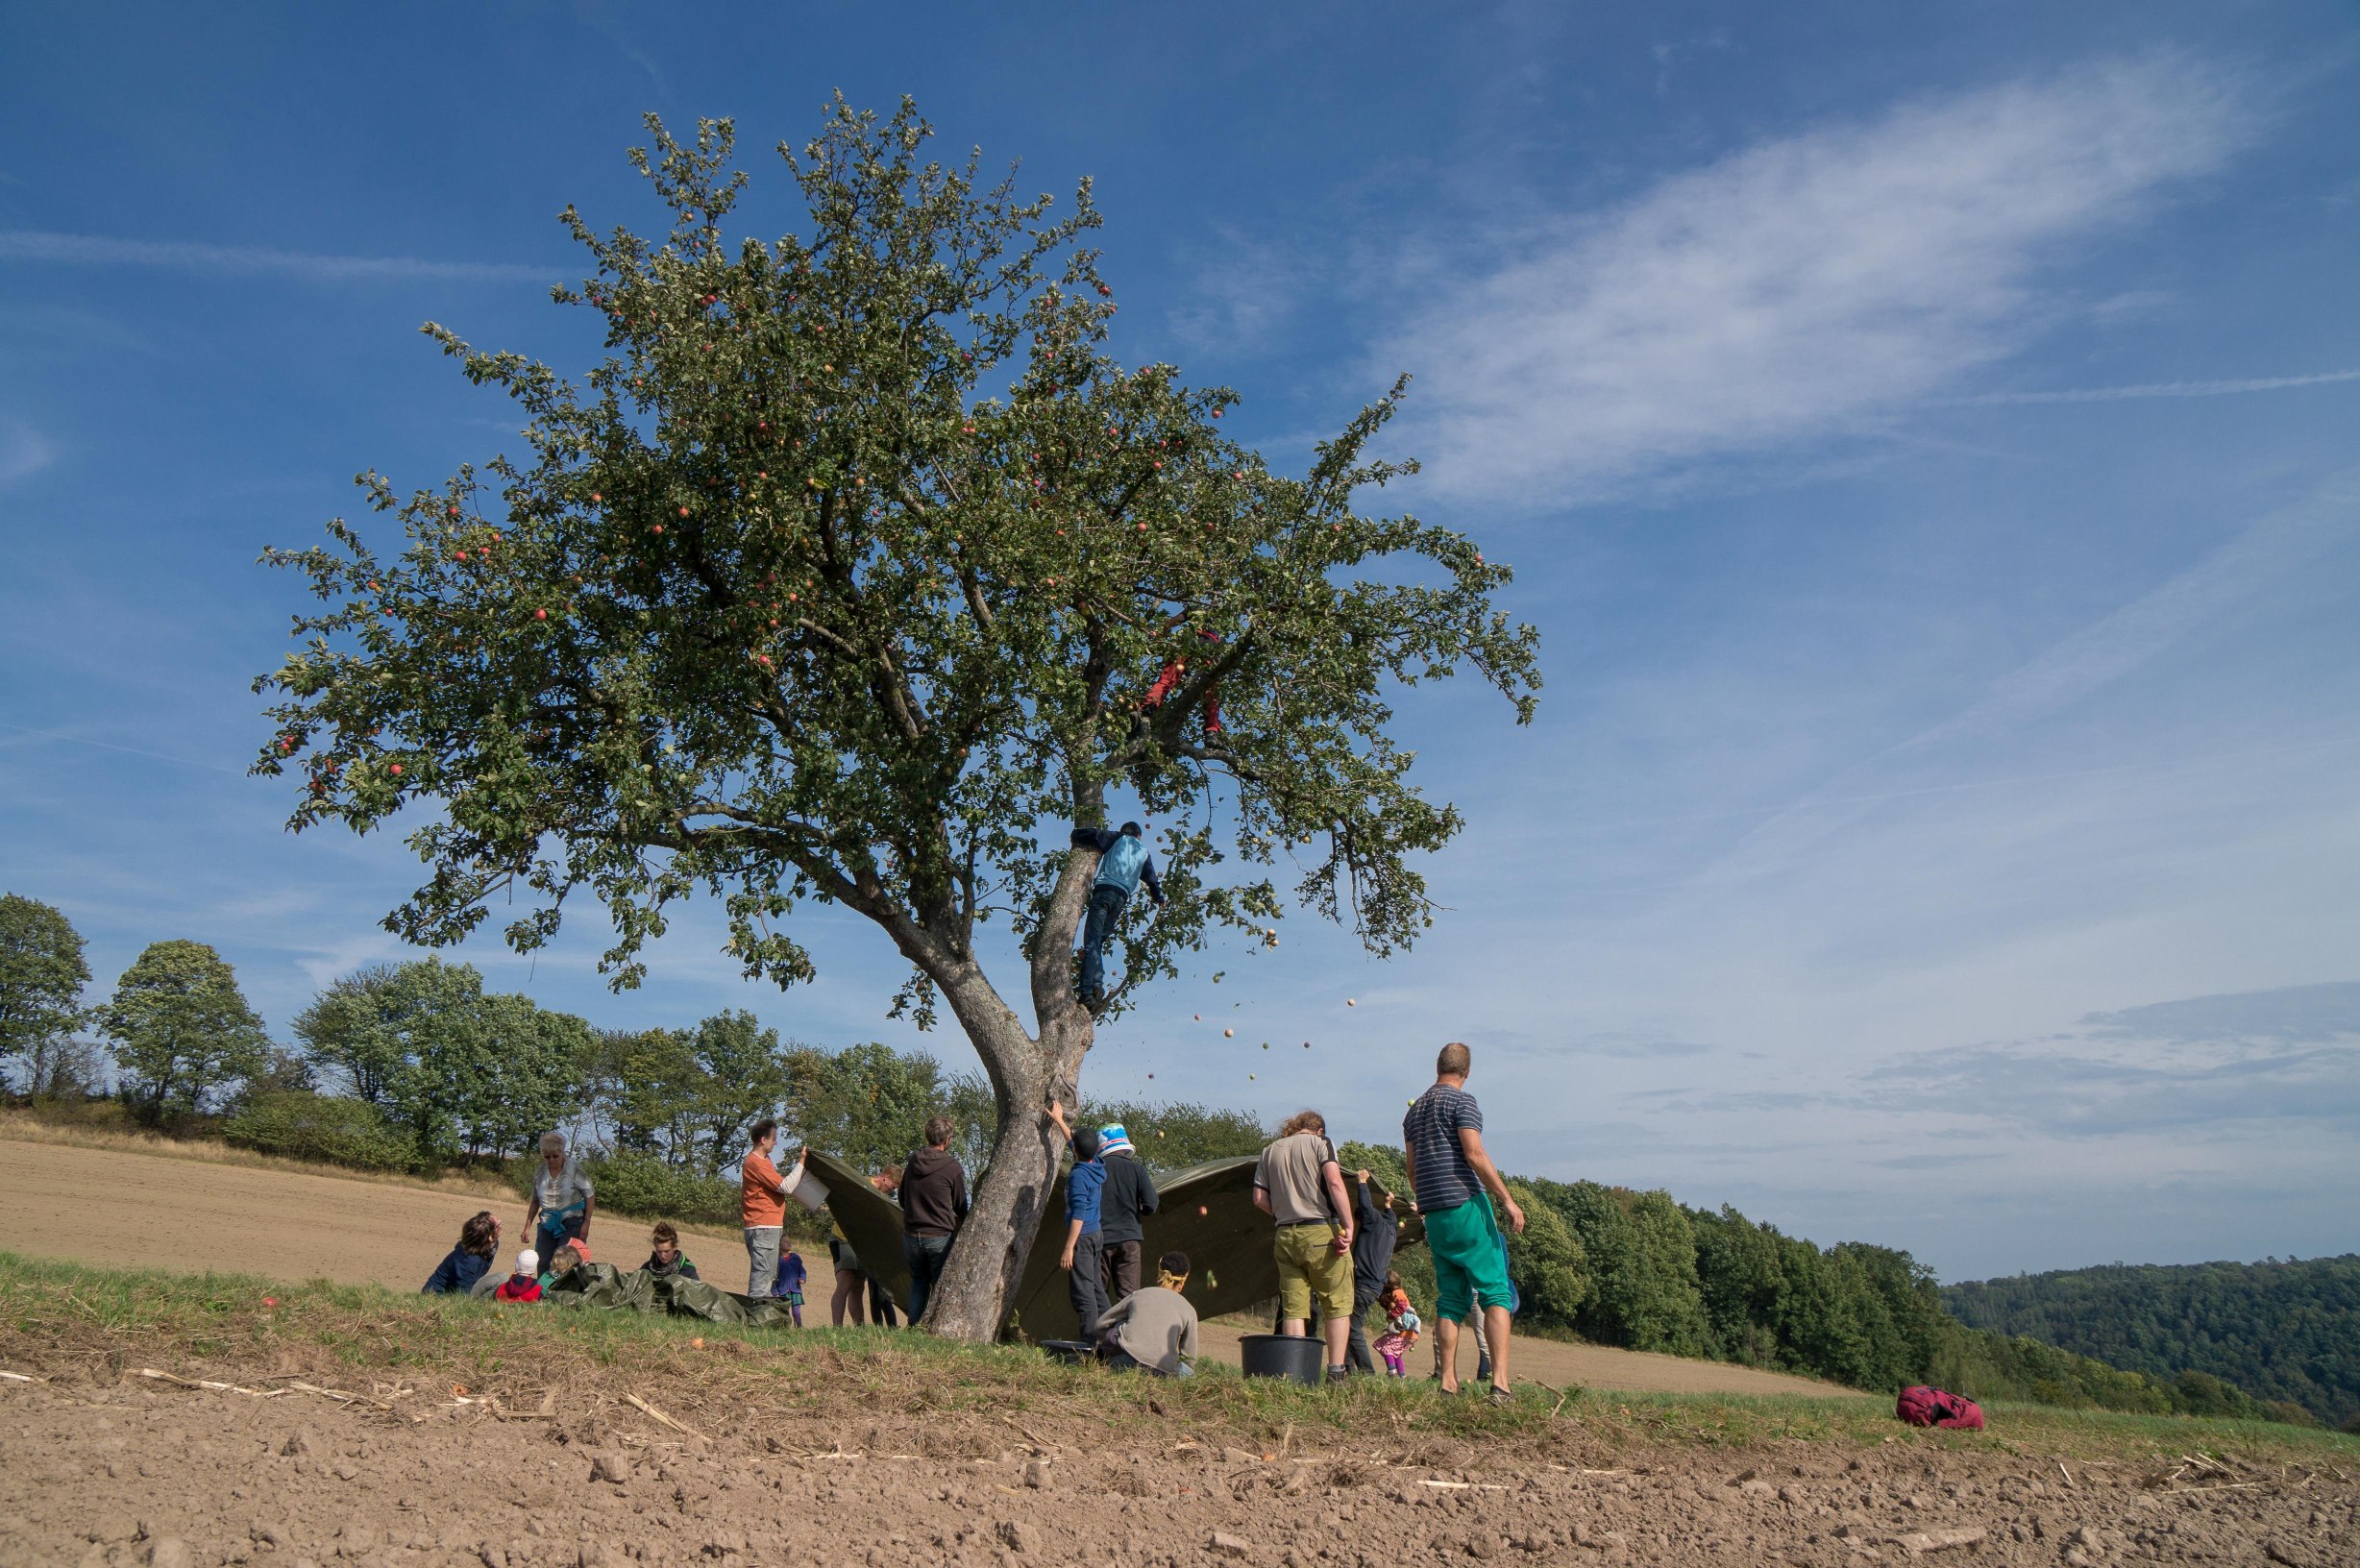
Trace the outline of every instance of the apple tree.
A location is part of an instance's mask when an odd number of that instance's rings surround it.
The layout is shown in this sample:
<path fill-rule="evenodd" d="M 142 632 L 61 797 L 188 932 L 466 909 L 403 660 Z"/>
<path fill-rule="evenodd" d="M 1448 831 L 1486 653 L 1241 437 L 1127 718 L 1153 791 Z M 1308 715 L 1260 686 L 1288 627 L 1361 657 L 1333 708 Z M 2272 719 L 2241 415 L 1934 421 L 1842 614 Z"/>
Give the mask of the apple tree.
<path fill-rule="evenodd" d="M 1122 366 L 1108 350 L 1116 305 L 1086 239 L 1101 223 L 1085 180 L 1070 211 L 924 157 L 931 132 L 908 104 L 885 117 L 836 101 L 815 140 L 778 150 L 805 211 L 799 233 L 731 239 L 746 184 L 726 120 L 631 153 L 671 219 L 649 236 L 563 214 L 596 275 L 553 296 L 597 324 L 605 351 L 576 376 L 426 327 L 469 378 L 515 400 L 527 448 L 406 495 L 374 472 L 358 481 L 402 537 L 333 520 L 326 546 L 264 556 L 303 574 L 322 607 L 296 620 L 297 649 L 257 686 L 275 697 L 258 772 L 300 779 L 290 825 L 375 829 L 414 798 L 434 804 L 408 837 L 428 875 L 386 924 L 422 944 L 460 942 L 501 902 L 521 905 L 504 937 L 521 952 L 550 942 L 571 898 L 595 897 L 616 935 L 603 967 L 628 987 L 681 899 L 717 898 L 745 975 L 789 986 L 815 972 L 797 916 L 815 900 L 865 916 L 911 966 L 893 1008 L 930 1027 L 945 1008 L 979 1054 L 995 1098 L 992 1156 L 928 1315 L 934 1331 L 976 1339 L 996 1335 L 1060 1157 L 1041 1110 L 1052 1093 L 1072 1102 L 1097 1017 L 1077 1002 L 1070 957 L 1096 860 L 1066 840 L 1124 797 L 1157 820 L 1168 905 L 1133 908 L 1113 944 L 1123 971 L 1100 1015 L 1226 931 L 1267 947 L 1290 901 L 1349 925 L 1374 953 L 1406 945 L 1431 918 L 1415 857 L 1447 842 L 1461 819 L 1418 791 L 1389 706 L 1394 688 L 1471 670 L 1528 721 L 1537 684 L 1536 633 L 1492 607 L 1509 572 L 1454 530 L 1355 509 L 1355 498 L 1414 470 L 1366 454 L 1403 387 L 1364 408 L 1294 478 L 1221 433 L 1235 393 L 1186 385 L 1169 365 Z"/>

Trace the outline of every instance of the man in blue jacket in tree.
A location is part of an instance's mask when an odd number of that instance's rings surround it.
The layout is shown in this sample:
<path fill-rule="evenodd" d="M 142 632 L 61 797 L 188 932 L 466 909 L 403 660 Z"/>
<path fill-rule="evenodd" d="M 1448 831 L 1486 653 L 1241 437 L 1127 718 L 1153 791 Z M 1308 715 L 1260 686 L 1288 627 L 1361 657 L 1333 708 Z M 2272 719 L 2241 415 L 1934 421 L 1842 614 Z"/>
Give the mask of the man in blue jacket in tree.
<path fill-rule="evenodd" d="M 1070 839 L 1074 847 L 1094 849 L 1101 856 L 1084 924 L 1079 993 L 1083 1005 L 1095 1011 L 1104 995 L 1103 947 L 1142 880 L 1159 907 L 1165 902 L 1150 853 L 1143 842 L 1141 823 L 1125 822 L 1119 832 L 1101 828 L 1075 827 Z"/>

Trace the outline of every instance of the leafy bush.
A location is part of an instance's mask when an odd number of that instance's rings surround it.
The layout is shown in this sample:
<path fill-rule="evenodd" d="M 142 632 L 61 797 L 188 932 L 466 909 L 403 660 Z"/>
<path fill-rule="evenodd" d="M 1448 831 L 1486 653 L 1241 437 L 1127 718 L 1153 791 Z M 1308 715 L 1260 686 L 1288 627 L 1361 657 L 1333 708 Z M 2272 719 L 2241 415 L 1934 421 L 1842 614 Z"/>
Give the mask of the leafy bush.
<path fill-rule="evenodd" d="M 740 1188 L 733 1183 L 701 1175 L 650 1156 L 627 1153 L 591 1161 L 589 1168 L 599 1211 L 643 1218 L 734 1226 L 740 1218 Z M 534 1168 L 531 1164 L 519 1162 L 529 1186 Z"/>
<path fill-rule="evenodd" d="M 302 1090 L 266 1090 L 248 1095 L 222 1131 L 230 1144 L 264 1153 L 372 1170 L 405 1170 L 415 1164 L 414 1148 L 407 1137 L 389 1127 L 374 1108 L 357 1100 Z"/>

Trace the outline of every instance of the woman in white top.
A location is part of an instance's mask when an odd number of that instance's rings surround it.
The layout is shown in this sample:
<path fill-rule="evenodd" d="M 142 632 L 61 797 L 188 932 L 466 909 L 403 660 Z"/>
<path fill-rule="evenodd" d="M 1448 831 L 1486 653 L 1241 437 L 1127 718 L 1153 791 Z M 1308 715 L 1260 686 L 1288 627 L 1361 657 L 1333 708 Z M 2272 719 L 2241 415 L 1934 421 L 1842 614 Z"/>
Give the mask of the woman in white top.
<path fill-rule="evenodd" d="M 535 1249 L 544 1258 L 553 1257 L 556 1250 L 570 1240 L 585 1239 L 594 1203 L 593 1185 L 578 1163 L 569 1158 L 564 1136 L 552 1130 L 540 1139 L 542 1168 L 536 1172 L 524 1230 L 535 1236 Z"/>

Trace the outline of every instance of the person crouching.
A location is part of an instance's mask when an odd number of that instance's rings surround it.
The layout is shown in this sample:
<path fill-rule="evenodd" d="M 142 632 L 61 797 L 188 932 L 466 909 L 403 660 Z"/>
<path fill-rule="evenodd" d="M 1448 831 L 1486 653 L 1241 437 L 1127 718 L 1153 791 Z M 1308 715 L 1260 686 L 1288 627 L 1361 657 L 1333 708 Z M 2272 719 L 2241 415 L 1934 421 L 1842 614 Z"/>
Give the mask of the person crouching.
<path fill-rule="evenodd" d="M 1198 1354 L 1198 1316 L 1183 1293 L 1192 1265 L 1187 1254 L 1173 1250 L 1161 1256 L 1156 1287 L 1139 1290 L 1107 1309 L 1099 1318 L 1099 1355 L 1113 1370 L 1143 1369 L 1161 1376 L 1192 1377 L 1192 1360 Z"/>

